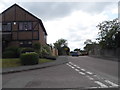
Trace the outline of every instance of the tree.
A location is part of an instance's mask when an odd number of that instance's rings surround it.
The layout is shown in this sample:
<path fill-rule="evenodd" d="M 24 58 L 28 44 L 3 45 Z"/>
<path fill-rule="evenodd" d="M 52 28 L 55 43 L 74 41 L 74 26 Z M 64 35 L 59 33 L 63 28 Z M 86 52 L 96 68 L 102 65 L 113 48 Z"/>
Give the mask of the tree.
<path fill-rule="evenodd" d="M 103 22 L 98 24 L 97 26 L 99 30 L 99 34 L 98 32 L 99 36 L 100 37 L 96 40 L 99 40 L 99 43 L 102 48 L 116 48 L 116 43 L 115 38 L 117 33 L 118 27 L 119 29 L 118 18 L 115 19 L 111 21 L 103 21 Z"/>
<path fill-rule="evenodd" d="M 69 55 L 70 53 L 70 48 L 68 46 L 64 46 L 62 47 L 65 55 Z"/>
<path fill-rule="evenodd" d="M 80 53 L 81 50 L 77 48 L 73 50 L 75 51 L 79 51 Z"/>
<path fill-rule="evenodd" d="M 92 44 L 92 40 L 90 39 L 88 39 L 83 43 L 87 45 L 88 44 Z"/>
<path fill-rule="evenodd" d="M 66 39 L 60 39 L 58 40 L 54 43 L 54 47 L 58 49 L 58 55 L 64 55 L 66 51 L 65 51 L 64 47 L 67 47 L 68 48 L 67 44 L 68 46 L 68 44 Z"/>

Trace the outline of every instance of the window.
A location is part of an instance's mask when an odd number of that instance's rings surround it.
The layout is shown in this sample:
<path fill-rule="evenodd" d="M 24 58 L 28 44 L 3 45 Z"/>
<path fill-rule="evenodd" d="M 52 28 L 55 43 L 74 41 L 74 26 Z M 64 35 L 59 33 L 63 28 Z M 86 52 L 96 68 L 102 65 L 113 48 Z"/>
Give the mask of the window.
<path fill-rule="evenodd" d="M 32 22 L 20 22 L 19 25 L 19 30 L 32 30 Z"/>
<path fill-rule="evenodd" d="M 2 28 L 3 31 L 11 31 L 12 30 L 11 23 L 3 23 Z"/>
<path fill-rule="evenodd" d="M 20 41 L 20 43 L 19 43 L 21 47 L 28 47 L 32 46 L 32 41 Z"/>

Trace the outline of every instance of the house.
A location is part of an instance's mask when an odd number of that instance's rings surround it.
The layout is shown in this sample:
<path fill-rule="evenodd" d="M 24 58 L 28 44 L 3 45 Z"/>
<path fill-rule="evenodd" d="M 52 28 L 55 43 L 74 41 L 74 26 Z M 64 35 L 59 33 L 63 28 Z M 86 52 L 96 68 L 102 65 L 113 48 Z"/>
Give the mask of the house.
<path fill-rule="evenodd" d="M 47 33 L 43 24 L 41 20 L 41 19 L 38 18 L 29 12 L 18 5 L 16 4 L 13 5 L 1 13 L 2 17 L 2 44 L 3 48 L 5 48 L 9 46 L 14 46 L 27 47 L 31 47 L 33 43 L 38 43 L 38 42 L 43 45 L 47 45 Z"/>

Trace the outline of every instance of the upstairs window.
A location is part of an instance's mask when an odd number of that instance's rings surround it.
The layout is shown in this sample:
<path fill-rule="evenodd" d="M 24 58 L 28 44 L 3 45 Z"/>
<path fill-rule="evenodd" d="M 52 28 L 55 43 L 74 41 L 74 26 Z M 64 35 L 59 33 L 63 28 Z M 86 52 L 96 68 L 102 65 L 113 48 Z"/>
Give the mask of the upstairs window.
<path fill-rule="evenodd" d="M 11 31 L 12 30 L 12 26 L 11 23 L 3 23 L 2 28 L 3 31 Z"/>
<path fill-rule="evenodd" d="M 32 45 L 32 41 L 20 41 L 20 43 L 19 43 L 21 47 L 31 47 Z"/>
<path fill-rule="evenodd" d="M 19 30 L 32 30 L 32 22 L 20 22 L 19 25 Z"/>

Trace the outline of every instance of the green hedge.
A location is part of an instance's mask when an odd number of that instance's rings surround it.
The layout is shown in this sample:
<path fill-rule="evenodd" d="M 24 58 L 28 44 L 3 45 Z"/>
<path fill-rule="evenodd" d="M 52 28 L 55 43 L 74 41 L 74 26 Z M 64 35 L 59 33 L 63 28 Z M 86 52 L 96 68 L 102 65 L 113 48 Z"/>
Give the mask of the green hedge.
<path fill-rule="evenodd" d="M 5 58 L 12 58 L 16 57 L 14 52 L 12 51 L 5 51 L 4 53 L 3 51 L 2 57 Z"/>
<path fill-rule="evenodd" d="M 21 53 L 32 52 L 34 52 L 34 49 L 32 48 L 22 48 L 21 51 Z"/>
<path fill-rule="evenodd" d="M 14 47 L 10 46 L 12 47 L 7 47 L 3 52 L 2 57 L 5 58 L 15 58 L 19 57 L 19 55 L 18 51 L 19 47 Z"/>
<path fill-rule="evenodd" d="M 37 53 L 33 52 L 29 53 L 25 53 L 21 54 L 20 58 L 22 65 L 32 65 L 40 63 L 39 62 L 39 55 Z"/>

